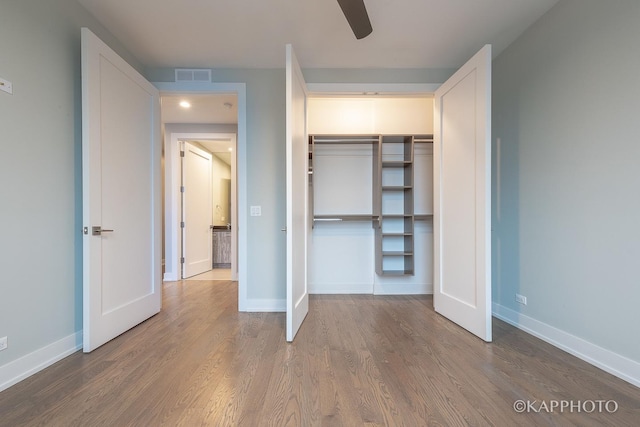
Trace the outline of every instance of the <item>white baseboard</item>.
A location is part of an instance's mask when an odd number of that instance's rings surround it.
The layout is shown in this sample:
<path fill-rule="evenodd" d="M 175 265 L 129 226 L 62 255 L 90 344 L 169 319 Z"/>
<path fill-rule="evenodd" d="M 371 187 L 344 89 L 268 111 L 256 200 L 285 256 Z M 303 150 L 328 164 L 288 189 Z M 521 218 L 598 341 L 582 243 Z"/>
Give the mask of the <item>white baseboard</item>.
<path fill-rule="evenodd" d="M 163 281 L 170 282 L 177 281 L 178 279 L 176 274 L 172 272 L 165 272 L 163 276 Z"/>
<path fill-rule="evenodd" d="M 247 299 L 245 307 L 244 312 L 286 312 L 286 299 Z"/>
<path fill-rule="evenodd" d="M 376 282 L 374 290 L 374 295 L 416 295 L 433 294 L 433 285 L 424 283 L 398 283 Z"/>
<path fill-rule="evenodd" d="M 493 315 L 498 318 L 579 358 L 607 372 L 640 388 L 640 363 L 598 346 L 566 332 L 493 302 L 492 309 Z"/>
<path fill-rule="evenodd" d="M 339 284 L 313 284 L 309 283 L 309 294 L 316 295 L 363 294 L 372 295 L 412 295 L 433 294 L 433 285 L 429 284 L 415 283 L 391 283 Z"/>
<path fill-rule="evenodd" d="M 81 330 L 77 332 L 15 360 L 0 367 L 0 391 L 2 391 L 64 358 L 81 349 L 83 334 Z"/>
<path fill-rule="evenodd" d="M 373 294 L 373 283 L 350 283 L 346 284 L 342 283 L 309 283 L 308 292 L 312 295 L 324 295 L 331 294 L 329 295 L 344 294 Z"/>

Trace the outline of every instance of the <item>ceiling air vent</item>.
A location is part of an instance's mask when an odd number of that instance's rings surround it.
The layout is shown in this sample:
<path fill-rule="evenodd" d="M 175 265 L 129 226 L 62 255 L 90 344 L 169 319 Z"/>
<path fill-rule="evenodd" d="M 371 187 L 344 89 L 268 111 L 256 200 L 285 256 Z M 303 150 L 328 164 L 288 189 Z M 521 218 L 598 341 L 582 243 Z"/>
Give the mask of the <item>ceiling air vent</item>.
<path fill-rule="evenodd" d="M 175 69 L 175 82 L 211 82 L 211 69 Z"/>

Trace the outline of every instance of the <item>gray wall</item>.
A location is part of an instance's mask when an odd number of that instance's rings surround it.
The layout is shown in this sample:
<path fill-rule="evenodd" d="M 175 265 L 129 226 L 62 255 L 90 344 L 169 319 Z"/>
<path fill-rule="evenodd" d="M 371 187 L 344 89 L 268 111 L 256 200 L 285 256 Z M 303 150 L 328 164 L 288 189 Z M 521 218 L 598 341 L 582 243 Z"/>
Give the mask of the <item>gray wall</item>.
<path fill-rule="evenodd" d="M 502 143 L 494 145 L 493 222 L 494 231 L 493 264 L 494 282 L 493 295 L 496 303 L 636 361 L 640 361 L 640 339 L 636 328 L 640 321 L 640 277 L 638 270 L 640 255 L 640 94 L 640 3 L 636 0 L 562 0 L 493 61 L 493 137 Z M 528 296 L 527 307 L 515 304 L 515 292 Z"/>
<path fill-rule="evenodd" d="M 260 205 L 262 209 L 262 217 L 248 217 L 248 243 L 247 254 L 249 262 L 247 273 L 247 298 L 252 299 L 286 299 L 286 278 L 284 269 L 285 261 L 285 233 L 280 231 L 285 225 L 285 148 L 284 144 L 285 132 L 284 126 L 285 120 L 285 80 L 284 71 L 271 69 L 239 70 L 235 69 L 213 70 L 213 82 L 246 82 L 246 105 L 247 181 L 247 205 Z"/>
<path fill-rule="evenodd" d="M 79 5 L 74 0 L 3 0 L 0 12 L 0 76 L 13 82 L 13 96 L 0 91 L 0 239 L 0 337 L 9 336 L 9 349 L 0 352 L 0 366 L 70 335 L 82 329 L 81 196 L 81 108 L 80 79 L 80 27 L 88 26 L 138 69 L 142 69 L 139 63 Z"/>

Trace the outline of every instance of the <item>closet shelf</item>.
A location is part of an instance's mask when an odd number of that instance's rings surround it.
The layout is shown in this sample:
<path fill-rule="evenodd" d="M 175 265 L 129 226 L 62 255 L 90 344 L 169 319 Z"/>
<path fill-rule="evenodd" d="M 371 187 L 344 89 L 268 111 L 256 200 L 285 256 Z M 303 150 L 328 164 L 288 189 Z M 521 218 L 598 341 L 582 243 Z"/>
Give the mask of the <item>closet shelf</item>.
<path fill-rule="evenodd" d="M 412 256 L 413 254 L 413 252 L 403 251 L 383 251 L 382 254 L 384 256 Z"/>
<path fill-rule="evenodd" d="M 384 191 L 401 191 L 408 190 L 414 188 L 411 186 L 383 186 L 382 189 Z"/>
<path fill-rule="evenodd" d="M 400 276 L 413 275 L 415 271 L 411 270 L 382 270 L 382 275 L 387 276 Z"/>
<path fill-rule="evenodd" d="M 415 215 L 414 216 L 415 220 L 420 221 L 425 221 L 433 218 L 433 214 L 417 214 Z"/>
<path fill-rule="evenodd" d="M 413 165 L 411 161 L 403 161 L 400 160 L 396 161 L 382 161 L 382 167 L 387 167 L 402 168 Z"/>

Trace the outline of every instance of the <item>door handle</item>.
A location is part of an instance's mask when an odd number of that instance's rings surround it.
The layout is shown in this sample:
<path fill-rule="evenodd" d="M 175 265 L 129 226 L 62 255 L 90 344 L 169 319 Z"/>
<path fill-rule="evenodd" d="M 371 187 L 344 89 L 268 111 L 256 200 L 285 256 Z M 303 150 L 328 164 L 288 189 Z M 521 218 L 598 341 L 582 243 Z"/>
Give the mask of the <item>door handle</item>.
<path fill-rule="evenodd" d="M 92 235 L 97 236 L 101 235 L 102 233 L 109 232 L 114 232 L 114 230 L 112 229 L 102 229 L 101 226 L 92 226 Z"/>
<path fill-rule="evenodd" d="M 285 227 L 281 229 L 281 231 L 286 232 L 287 230 L 287 228 Z"/>

